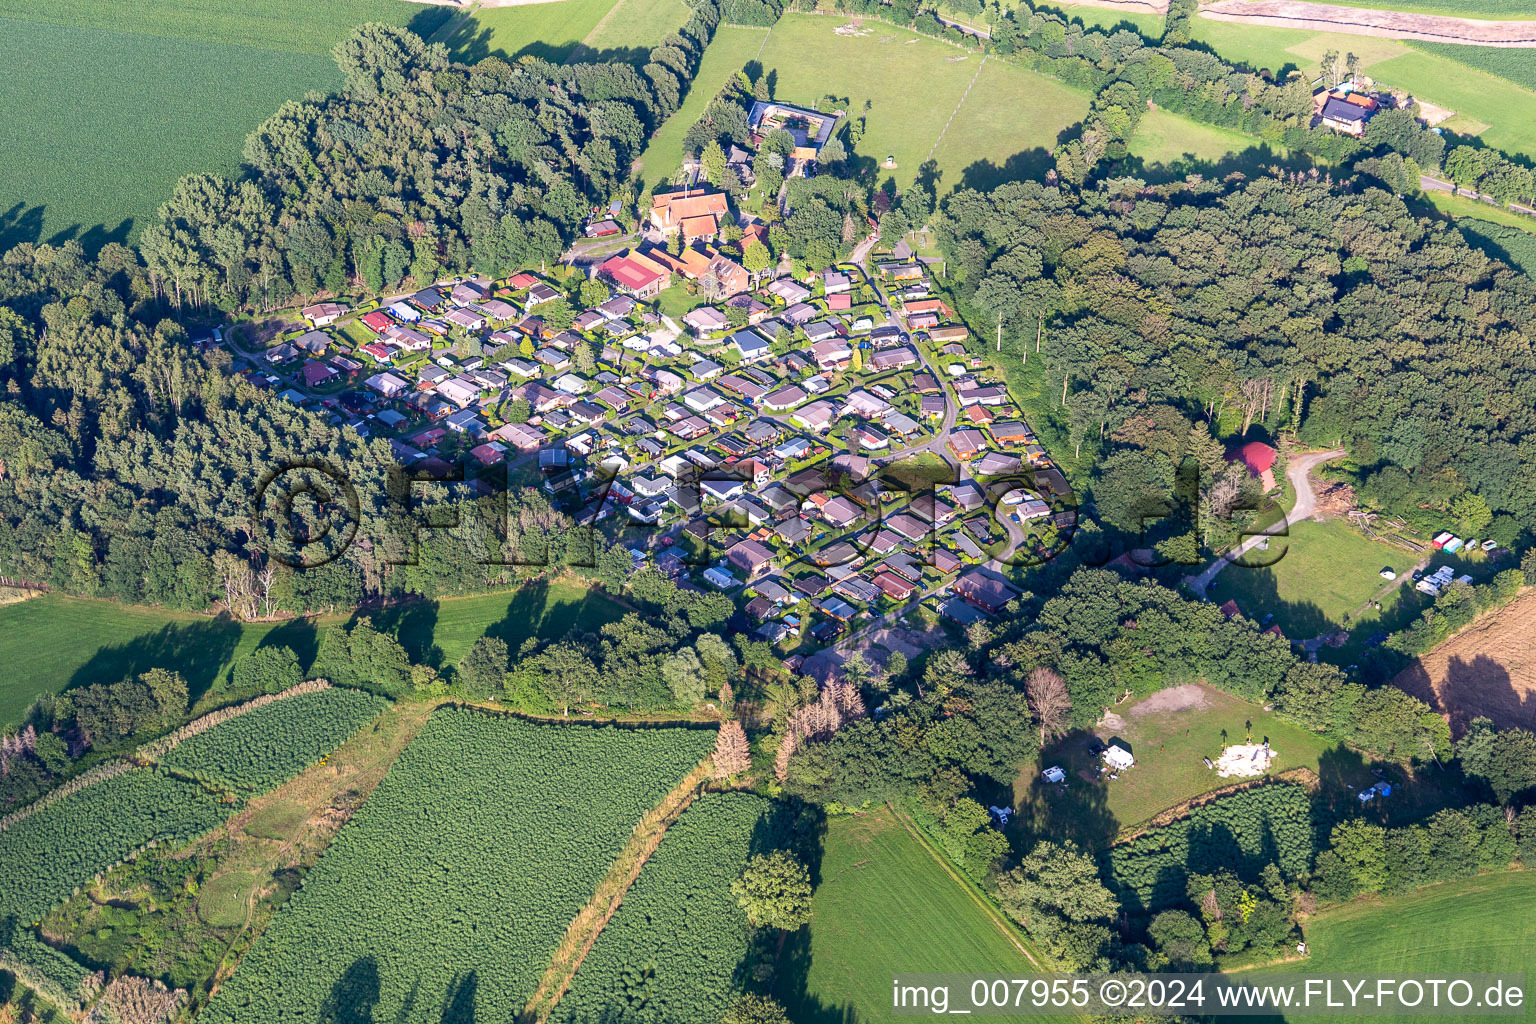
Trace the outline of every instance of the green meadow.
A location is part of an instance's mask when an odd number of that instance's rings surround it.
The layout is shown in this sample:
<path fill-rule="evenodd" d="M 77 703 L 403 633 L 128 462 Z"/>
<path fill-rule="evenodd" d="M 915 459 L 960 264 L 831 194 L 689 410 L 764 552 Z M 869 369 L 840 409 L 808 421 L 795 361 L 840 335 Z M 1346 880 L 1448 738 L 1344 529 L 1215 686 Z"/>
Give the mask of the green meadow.
<path fill-rule="evenodd" d="M 446 9 L 393 0 L 346 0 L 305 2 L 209 0 L 126 0 L 109 4 L 0 0 L 0 104 L 8 114 L 0 123 L 0 153 L 5 153 L 5 173 L 0 176 L 0 250 L 22 241 L 81 239 L 92 249 L 107 241 L 130 241 L 165 200 L 179 177 L 198 172 L 234 173 L 239 168 L 245 136 L 282 104 L 311 90 L 333 90 L 341 80 L 328 51 L 359 23 L 386 20 L 430 33 L 447 15 Z"/>

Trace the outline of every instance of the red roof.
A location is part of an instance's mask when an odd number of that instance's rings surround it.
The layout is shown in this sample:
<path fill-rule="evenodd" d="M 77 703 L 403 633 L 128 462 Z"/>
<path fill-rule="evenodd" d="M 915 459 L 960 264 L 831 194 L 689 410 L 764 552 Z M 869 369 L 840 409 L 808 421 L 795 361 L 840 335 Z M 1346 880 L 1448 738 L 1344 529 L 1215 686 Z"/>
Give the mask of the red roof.
<path fill-rule="evenodd" d="M 1277 450 L 1262 442 L 1254 441 L 1245 444 L 1225 455 L 1228 461 L 1242 461 L 1248 470 L 1255 475 L 1261 475 L 1271 469 L 1277 457 Z"/>
<path fill-rule="evenodd" d="M 528 288 L 537 283 L 539 279 L 534 275 L 528 272 L 520 272 L 512 277 L 508 283 L 512 288 L 520 290 Z"/>
<path fill-rule="evenodd" d="M 605 274 L 625 288 L 638 291 L 646 288 L 662 278 L 662 274 L 648 269 L 626 255 L 613 257 L 603 263 L 599 269 Z"/>
<path fill-rule="evenodd" d="M 826 296 L 827 304 L 829 310 L 844 310 L 851 308 L 851 296 L 846 293 L 839 293 Z"/>
<path fill-rule="evenodd" d="M 376 310 L 361 317 L 363 324 L 376 333 L 381 333 L 391 326 L 392 320 L 385 312 Z"/>
<path fill-rule="evenodd" d="M 1241 612 L 1235 600 L 1229 600 L 1220 606 L 1220 611 L 1229 619 L 1239 616 Z"/>

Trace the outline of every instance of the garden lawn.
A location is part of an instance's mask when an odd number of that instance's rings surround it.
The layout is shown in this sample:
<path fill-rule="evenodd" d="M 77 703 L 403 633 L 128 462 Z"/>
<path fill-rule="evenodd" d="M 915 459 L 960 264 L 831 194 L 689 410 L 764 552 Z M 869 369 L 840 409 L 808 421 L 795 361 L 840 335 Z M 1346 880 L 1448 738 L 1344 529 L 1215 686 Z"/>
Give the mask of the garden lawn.
<path fill-rule="evenodd" d="M 1039 179 L 1055 165 L 1050 154 L 1065 131 L 1086 117 L 1091 96 L 1056 80 L 999 60 L 989 60 L 980 70 L 933 154 L 943 174 L 939 181 L 940 194 L 961 183 L 984 190 L 1010 180 Z M 979 57 L 952 66 L 976 72 Z"/>
<path fill-rule="evenodd" d="M 374 1020 L 416 1020 L 427 1006 L 433 1019 L 512 1021 L 532 993 L 573 916 L 585 905 L 642 817 L 700 763 L 713 747 L 715 731 L 543 725 L 469 709 L 440 707 L 308 875 L 199 1017 L 208 1024 L 349 1018 L 358 1006 L 372 1007 Z"/>
<path fill-rule="evenodd" d="M 494 53 L 510 61 L 529 54 L 554 63 L 563 63 L 615 5 L 615 0 L 556 0 L 547 2 L 478 10 L 445 41 L 455 59 L 472 64 Z"/>
<path fill-rule="evenodd" d="M 1304 960 L 1259 969 L 1265 972 L 1303 973 L 1307 975 L 1356 974 L 1427 978 L 1474 973 L 1529 973 L 1532 949 L 1536 947 L 1536 871 L 1496 873 L 1437 885 L 1406 896 L 1371 900 L 1325 911 L 1303 925 L 1310 955 Z M 1331 1022 L 1385 1022 L 1426 1018 L 1375 1016 L 1329 1016 Z M 1530 1020 L 1535 1016 L 1528 999 L 1525 1013 L 1507 1019 Z"/>
<path fill-rule="evenodd" d="M 680 173 L 685 133 L 702 115 L 709 103 L 739 70 L 755 57 L 771 34 L 765 29 L 722 25 L 718 27 L 700 62 L 699 68 L 680 107 L 654 134 L 637 164 L 636 171 L 642 174 L 647 187 L 653 187 Z"/>
<path fill-rule="evenodd" d="M 1021 976 L 1038 973 L 1006 927 L 883 806 L 852 816 L 836 816 L 828 822 L 810 927 L 792 935 L 779 959 L 776 994 L 793 1020 L 802 1022 L 890 1020 L 892 974 L 956 972 Z"/>
<path fill-rule="evenodd" d="M 1356 609 L 1370 601 L 1389 584 L 1377 574 L 1388 565 L 1400 576 L 1415 564 L 1414 556 L 1399 548 L 1372 541 L 1340 521 L 1318 522 L 1311 520 L 1290 525 L 1288 538 L 1272 541 L 1269 552 L 1254 550 L 1243 558 L 1251 563 L 1274 561 L 1272 566 L 1251 569 L 1240 562 L 1225 568 L 1214 580 L 1208 594 L 1215 601 L 1235 600 L 1242 614 L 1255 621 L 1278 624 L 1289 640 L 1302 641 L 1344 625 L 1361 628 L 1377 616 L 1369 607 L 1359 618 L 1349 618 Z M 1403 596 L 1400 588 L 1391 591 L 1381 600 L 1386 612 Z"/>
<path fill-rule="evenodd" d="M 106 5 L 67 0 L 56 3 L 0 0 L 0 58 L 8 72 L 0 78 L 0 103 L 8 114 L 0 123 L 0 153 L 5 153 L 5 173 L 0 175 L 0 250 L 19 242 L 79 237 L 90 249 L 110 240 L 130 241 L 167 198 L 179 177 L 195 172 L 235 173 L 239 168 L 245 136 L 287 100 L 300 98 L 311 89 L 331 91 L 342 81 L 328 51 L 355 26 L 366 21 L 387 21 L 429 30 L 447 16 L 446 9 L 393 0 L 337 0 L 333 3 L 217 0 L 134 0 Z"/>

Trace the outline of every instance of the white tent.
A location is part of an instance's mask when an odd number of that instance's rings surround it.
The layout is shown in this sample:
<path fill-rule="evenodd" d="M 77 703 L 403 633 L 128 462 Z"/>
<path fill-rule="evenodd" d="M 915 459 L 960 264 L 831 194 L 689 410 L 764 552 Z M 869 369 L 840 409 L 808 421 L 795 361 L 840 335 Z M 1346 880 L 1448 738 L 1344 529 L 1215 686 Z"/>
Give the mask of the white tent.
<path fill-rule="evenodd" d="M 1120 746 L 1112 744 L 1107 746 L 1102 755 L 1105 762 L 1113 769 L 1121 770 L 1134 766 L 1134 758 L 1130 751 Z"/>

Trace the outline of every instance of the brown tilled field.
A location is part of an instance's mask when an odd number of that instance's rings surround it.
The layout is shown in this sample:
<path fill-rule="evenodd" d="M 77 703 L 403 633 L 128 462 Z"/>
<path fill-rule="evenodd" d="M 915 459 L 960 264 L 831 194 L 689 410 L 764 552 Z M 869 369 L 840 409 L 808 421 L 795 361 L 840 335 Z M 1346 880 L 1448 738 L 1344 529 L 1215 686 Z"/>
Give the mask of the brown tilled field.
<path fill-rule="evenodd" d="M 1200 16 L 1209 19 L 1286 28 L 1339 32 L 1385 38 L 1408 39 L 1502 47 L 1536 47 L 1536 21 L 1499 21 L 1381 10 L 1290 0 L 1217 0 L 1199 10 Z"/>
<path fill-rule="evenodd" d="M 1488 716 L 1500 727 L 1517 726 L 1536 727 L 1536 591 L 1529 592 L 1503 609 L 1474 621 L 1470 626 L 1399 674 L 1393 682 L 1404 690 L 1427 701 L 1450 718 L 1453 732 L 1459 736 L 1474 717 Z"/>

